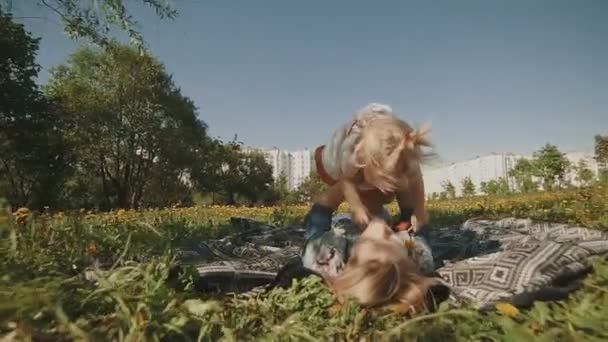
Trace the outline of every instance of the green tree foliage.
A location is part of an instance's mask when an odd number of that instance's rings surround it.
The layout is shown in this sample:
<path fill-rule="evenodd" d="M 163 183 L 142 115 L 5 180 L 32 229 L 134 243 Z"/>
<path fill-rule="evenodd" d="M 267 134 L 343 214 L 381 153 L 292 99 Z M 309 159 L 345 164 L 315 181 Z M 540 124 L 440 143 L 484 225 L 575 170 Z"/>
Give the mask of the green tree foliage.
<path fill-rule="evenodd" d="M 608 168 L 608 135 L 596 135 L 595 138 L 594 154 L 594 158 L 597 162 L 600 168 L 604 169 Z"/>
<path fill-rule="evenodd" d="M 101 185 L 105 207 L 135 208 L 139 206 L 145 192 L 151 185 L 150 179 L 155 175 L 178 183 L 182 173 L 190 169 L 207 144 L 206 125 L 197 118 L 196 108 L 190 99 L 182 95 L 160 62 L 148 55 L 141 55 L 133 48 L 113 43 L 104 50 L 81 49 L 72 55 L 66 64 L 53 68 L 47 90 L 49 95 L 59 103 L 69 125 L 66 138 L 75 149 L 78 159 L 77 170 L 91 177 L 97 177 Z"/>
<path fill-rule="evenodd" d="M 62 137 L 63 124 L 56 109 L 43 95 L 35 82 L 39 69 L 35 61 L 35 56 L 38 49 L 39 39 L 35 39 L 19 24 L 14 23 L 11 16 L 0 12 L 0 197 L 5 196 L 13 205 L 37 208 L 54 204 L 62 182 L 67 170 L 67 157 Z"/>
<path fill-rule="evenodd" d="M 608 135 L 595 135 L 595 144 L 594 153 L 595 151 L 594 159 L 597 161 L 599 169 L 598 172 L 598 178 L 599 182 L 604 184 L 608 184 Z"/>
<path fill-rule="evenodd" d="M 239 171 L 240 169 L 241 157 L 241 144 L 237 142 L 233 141 L 223 145 L 221 144 L 216 147 L 216 151 L 214 157 L 209 166 L 212 174 L 216 176 L 211 178 L 217 181 L 216 185 L 209 189 L 213 191 L 225 198 L 227 204 L 233 205 L 237 204 L 237 199 L 240 189 L 241 175 Z"/>
<path fill-rule="evenodd" d="M 273 187 L 273 193 L 277 195 L 276 196 L 277 200 L 288 198 L 290 193 L 288 185 L 288 180 L 285 174 L 281 173 L 276 181 L 274 182 Z"/>
<path fill-rule="evenodd" d="M 72 38 L 85 38 L 103 47 L 111 44 L 110 31 L 126 33 L 132 43 L 142 52 L 145 47 L 144 39 L 140 31 L 139 24 L 127 8 L 125 0 L 101 0 L 91 1 L 69 0 L 37 0 L 38 4 L 49 9 L 51 13 L 55 15 L 61 20 L 67 35 Z M 171 7 L 168 0 L 138 0 L 129 2 L 130 7 L 136 3 L 151 8 L 161 20 L 165 18 L 174 19 L 177 15 L 177 11 Z M 0 0 L 0 7 L 10 12 L 14 6 L 18 6 L 20 1 L 12 0 Z"/>
<path fill-rule="evenodd" d="M 233 205 L 242 204 L 252 205 L 261 204 L 273 204 L 280 200 L 279 196 L 275 192 L 272 170 L 272 166 L 266 161 L 264 156 L 261 152 L 253 151 L 244 151 L 241 143 L 235 139 L 227 143 L 216 140 L 212 141 L 203 161 L 199 165 L 194 172 L 194 182 L 199 191 L 212 194 L 212 203 Z"/>
<path fill-rule="evenodd" d="M 462 180 L 462 185 L 461 183 L 462 189 L 462 193 L 463 197 L 470 197 L 474 196 L 476 191 L 475 186 L 469 175 Z"/>
<path fill-rule="evenodd" d="M 205 154 L 197 159 L 196 164 L 192 171 L 192 179 L 195 189 L 201 193 L 210 195 L 211 203 L 215 204 L 220 201 L 221 192 L 224 188 L 228 175 L 228 165 L 232 160 L 233 153 L 232 149 L 236 148 L 240 149 L 240 146 L 233 144 L 225 144 L 221 141 L 217 139 L 209 139 L 204 148 Z M 236 179 L 231 179 L 233 183 L 237 181 Z"/>
<path fill-rule="evenodd" d="M 538 185 L 534 178 L 536 174 L 535 165 L 532 161 L 524 158 L 520 158 L 516 163 L 513 169 L 509 170 L 509 176 L 515 179 L 516 186 L 518 191 L 525 193 L 536 191 L 538 189 Z"/>
<path fill-rule="evenodd" d="M 443 182 L 442 181 L 441 185 L 444 191 L 446 196 L 448 199 L 452 199 L 456 198 L 456 193 L 455 186 L 448 180 L 447 180 Z"/>
<path fill-rule="evenodd" d="M 480 183 L 480 191 L 485 194 L 488 195 L 493 195 L 496 193 L 493 193 L 493 189 L 490 188 L 490 182 L 492 182 L 493 181 L 485 182 L 487 181 L 483 181 L 481 182 Z"/>
<path fill-rule="evenodd" d="M 570 162 L 562 152 L 554 145 L 550 144 L 547 144 L 538 151 L 534 153 L 533 158 L 534 158 L 533 163 L 536 176 L 542 179 L 543 189 L 550 190 L 559 186 L 564 181 L 564 177 L 570 166 Z"/>
<path fill-rule="evenodd" d="M 288 180 L 285 174 L 281 173 L 278 178 L 274 182 L 273 186 L 268 193 L 268 195 L 264 201 L 268 204 L 276 204 L 278 203 L 287 205 L 300 203 L 303 201 L 301 193 L 297 190 L 293 191 L 289 189 Z"/>
<path fill-rule="evenodd" d="M 480 191 L 490 196 L 497 195 L 505 195 L 510 193 L 508 182 L 504 177 L 501 177 L 497 180 L 491 180 L 487 182 L 480 182 Z"/>
<path fill-rule="evenodd" d="M 322 193 L 329 189 L 328 185 L 323 182 L 318 175 L 314 169 L 307 178 L 302 182 L 298 188 L 298 192 L 300 196 L 300 201 L 305 202 L 309 202 L 313 201 Z"/>
<path fill-rule="evenodd" d="M 590 169 L 586 161 L 582 159 L 581 159 L 574 168 L 576 172 L 576 179 L 582 186 L 586 186 L 588 185 L 593 181 L 594 175 L 593 171 Z"/>
<path fill-rule="evenodd" d="M 608 184 L 608 170 L 604 169 L 600 169 L 598 173 L 598 182 L 601 184 Z"/>
<path fill-rule="evenodd" d="M 265 159 L 264 155 L 259 152 L 250 152 L 241 154 L 239 169 L 241 180 L 239 183 L 239 194 L 245 198 L 250 206 L 257 204 L 264 200 L 265 195 L 272 189 L 273 184 L 272 167 Z"/>

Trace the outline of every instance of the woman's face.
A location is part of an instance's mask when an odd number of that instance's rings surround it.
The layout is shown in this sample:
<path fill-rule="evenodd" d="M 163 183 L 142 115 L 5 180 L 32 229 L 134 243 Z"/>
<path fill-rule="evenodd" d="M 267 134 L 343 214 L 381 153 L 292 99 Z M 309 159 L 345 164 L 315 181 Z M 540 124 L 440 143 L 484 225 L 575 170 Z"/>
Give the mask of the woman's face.
<path fill-rule="evenodd" d="M 400 243 L 400 239 L 386 223 L 384 220 L 378 219 L 373 219 L 361 235 L 361 242 L 365 242 L 365 240 L 373 240 L 374 244 L 373 250 L 370 248 L 371 244 L 365 244 L 365 247 L 358 249 L 355 245 L 355 250 L 353 254 L 358 254 L 359 257 L 364 259 L 371 260 L 380 258 L 384 261 L 390 259 L 396 262 L 401 258 L 408 259 L 407 252 L 404 246 Z"/>

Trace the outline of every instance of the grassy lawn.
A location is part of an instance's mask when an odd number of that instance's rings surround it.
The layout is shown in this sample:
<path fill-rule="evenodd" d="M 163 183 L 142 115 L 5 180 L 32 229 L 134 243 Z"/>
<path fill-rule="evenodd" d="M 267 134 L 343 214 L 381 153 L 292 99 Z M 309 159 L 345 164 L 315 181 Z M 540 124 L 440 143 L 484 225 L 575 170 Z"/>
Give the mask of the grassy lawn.
<path fill-rule="evenodd" d="M 608 261 L 598 258 L 594 259 L 595 272 L 586 279 L 583 286 L 566 301 L 536 304 L 531 310 L 518 310 L 508 307 L 489 312 L 443 306 L 436 312 L 407 317 L 396 313 L 362 310 L 352 303 L 338 308 L 329 291 L 314 277 L 297 283 L 287 290 L 277 289 L 262 297 L 249 300 L 233 298 L 205 298 L 192 290 L 193 272 L 183 273 L 177 281 L 166 282 L 172 264 L 171 249 L 182 241 L 219 237 L 235 230 L 227 220 L 232 216 L 244 216 L 279 224 L 288 224 L 300 220 L 308 208 L 301 206 L 270 208 L 240 208 L 218 207 L 126 211 L 98 214 L 81 211 L 69 213 L 33 214 L 26 210 L 0 217 L 0 335 L 17 340 L 119 340 L 132 341 L 155 340 L 341 340 L 419 340 L 574 341 L 606 341 L 608 337 Z M 514 216 L 580 224 L 598 229 L 608 229 L 608 188 L 599 188 L 511 196 L 499 198 L 478 197 L 429 203 L 433 225 L 458 224 L 471 217 L 496 218 Z M 99 276 L 96 286 L 84 278 L 84 270 L 95 259 L 110 269 Z"/>

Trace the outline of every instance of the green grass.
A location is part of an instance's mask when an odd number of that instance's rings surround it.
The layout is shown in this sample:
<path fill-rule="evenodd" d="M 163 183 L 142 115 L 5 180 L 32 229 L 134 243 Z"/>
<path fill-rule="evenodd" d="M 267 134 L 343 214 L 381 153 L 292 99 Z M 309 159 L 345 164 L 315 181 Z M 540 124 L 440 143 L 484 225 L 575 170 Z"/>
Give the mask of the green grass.
<path fill-rule="evenodd" d="M 454 340 L 523 341 L 606 341 L 608 335 L 608 261 L 598 257 L 594 259 L 594 273 L 587 278 L 581 288 L 564 301 L 537 304 L 529 310 L 521 310 L 512 318 L 496 311 L 481 312 L 465 307 L 456 308 L 443 305 L 437 312 L 420 314 L 410 317 L 388 312 L 363 310 L 353 303 L 338 307 L 331 293 L 317 278 L 310 278 L 295 283 L 287 290 L 280 289 L 251 300 L 205 297 L 191 289 L 196 273 L 188 270 L 172 281 L 166 281 L 173 265 L 171 250 L 182 241 L 212 238 L 224 235 L 235 230 L 225 221 L 230 215 L 240 214 L 277 222 L 287 222 L 299 219 L 305 209 L 295 208 L 268 208 L 257 211 L 221 208 L 133 212 L 88 216 L 84 214 L 26 216 L 19 225 L 9 216 L 0 221 L 0 323 L 0 334 L 20 340 L 109 340 L 130 341 L 159 340 L 168 341 L 249 340 L 276 341 L 299 340 L 411 340 L 434 341 Z M 501 217 L 513 214 L 538 218 L 548 215 L 564 222 L 586 223 L 598 229 L 606 229 L 605 189 L 593 189 L 590 194 L 585 192 L 516 196 L 495 199 L 479 198 L 431 203 L 434 225 L 459 223 L 471 216 Z M 95 257 L 106 266 L 105 271 L 95 275 L 97 282 L 86 281 L 83 270 Z"/>

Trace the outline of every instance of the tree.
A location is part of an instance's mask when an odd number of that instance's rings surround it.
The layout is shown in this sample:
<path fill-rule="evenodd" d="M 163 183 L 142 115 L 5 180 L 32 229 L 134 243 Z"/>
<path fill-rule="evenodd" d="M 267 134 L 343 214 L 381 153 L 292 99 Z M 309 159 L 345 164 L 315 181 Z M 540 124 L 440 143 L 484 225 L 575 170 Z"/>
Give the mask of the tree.
<path fill-rule="evenodd" d="M 298 188 L 294 191 L 290 190 L 288 186 L 288 180 L 285 174 L 281 173 L 277 179 L 275 180 L 272 188 L 265 202 L 269 205 L 273 205 L 278 203 L 287 204 L 294 204 L 301 203 L 303 200 L 302 195 Z"/>
<path fill-rule="evenodd" d="M 101 46 L 107 46 L 111 41 L 109 33 L 116 30 L 126 32 L 131 42 L 142 52 L 145 47 L 144 39 L 139 29 L 139 25 L 125 5 L 124 0 L 104 0 L 90 1 L 68 0 L 38 0 L 37 3 L 47 8 L 61 19 L 66 33 L 70 38 L 85 38 Z M 177 16 L 177 11 L 170 6 L 168 1 L 162 0 L 137 0 L 138 3 L 151 7 L 161 19 L 167 18 L 172 19 Z M 0 1 L 0 9 L 5 8 L 9 13 L 16 4 L 13 0 L 4 0 L 5 6 Z"/>
<path fill-rule="evenodd" d="M 200 192 L 211 192 L 213 203 L 223 203 L 234 205 L 245 202 L 250 206 L 263 203 L 272 204 L 279 200 L 278 196 L 275 192 L 275 185 L 272 174 L 272 166 L 266 161 L 264 156 L 261 152 L 253 151 L 243 151 L 242 143 L 235 138 L 233 141 L 226 143 L 216 140 L 211 141 L 210 151 L 206 153 L 206 161 L 201 163 L 196 169 L 193 177 L 195 186 Z"/>
<path fill-rule="evenodd" d="M 322 193 L 329 189 L 328 185 L 323 182 L 318 175 L 314 169 L 310 174 L 300 185 L 298 189 L 298 193 L 299 193 L 302 201 L 307 202 L 313 201 Z"/>
<path fill-rule="evenodd" d="M 78 160 L 77 169 L 100 180 L 104 201 L 102 207 L 137 208 L 153 175 L 168 177 L 176 181 L 184 171 L 189 173 L 207 145 L 206 124 L 197 118 L 197 110 L 191 100 L 181 94 L 160 62 L 147 54 L 141 55 L 131 47 L 113 43 L 104 50 L 81 49 L 72 55 L 66 64 L 53 68 L 47 91 L 49 95 L 59 103 L 69 126 L 65 137 L 75 149 Z"/>
<path fill-rule="evenodd" d="M 228 205 L 235 205 L 237 202 L 237 196 L 240 190 L 241 175 L 239 169 L 241 161 L 241 144 L 235 140 L 226 144 L 221 144 L 217 146 L 214 154 L 213 163 L 209 166 L 215 170 L 210 171 L 215 174 L 215 177 L 211 178 L 216 180 L 217 184 L 209 189 L 223 195 L 226 199 Z"/>
<path fill-rule="evenodd" d="M 469 175 L 462 180 L 462 193 L 463 197 L 471 197 L 475 195 L 475 186 Z"/>
<path fill-rule="evenodd" d="M 579 184 L 583 186 L 586 186 L 590 184 L 594 177 L 594 175 L 593 171 L 589 168 L 587 163 L 585 160 L 581 159 L 574 168 L 576 172 L 576 179 Z"/>
<path fill-rule="evenodd" d="M 518 191 L 525 193 L 536 191 L 538 189 L 538 185 L 533 178 L 536 172 L 534 164 L 529 160 L 524 158 L 520 158 L 515 164 L 514 168 L 509 171 L 509 176 L 514 178 L 515 180 Z"/>
<path fill-rule="evenodd" d="M 547 144 L 538 151 L 534 153 L 533 158 L 534 158 L 533 163 L 535 175 L 541 179 L 543 184 L 543 189 L 550 190 L 556 186 L 563 182 L 565 173 L 568 171 L 570 164 L 564 153 L 560 152 L 556 146 L 549 144 Z"/>
<path fill-rule="evenodd" d="M 488 195 L 490 195 L 488 187 L 488 182 L 484 181 L 483 181 L 481 182 L 480 183 L 480 191 L 485 194 Z"/>
<path fill-rule="evenodd" d="M 277 201 L 279 201 L 285 199 L 289 196 L 290 190 L 289 192 L 288 181 L 286 175 L 283 173 L 281 173 L 276 181 L 275 181 L 273 185 L 274 192 L 276 195 Z"/>
<path fill-rule="evenodd" d="M 487 182 L 481 182 L 480 185 L 480 191 L 490 196 L 499 194 L 499 186 L 497 181 L 495 180 L 491 180 Z"/>
<path fill-rule="evenodd" d="M 273 183 L 272 167 L 265 159 L 264 155 L 259 152 L 249 152 L 241 154 L 241 163 L 239 166 L 240 180 L 238 193 L 240 194 L 248 200 L 250 206 L 257 204 L 272 187 Z"/>
<path fill-rule="evenodd" d="M 503 196 L 508 194 L 511 192 L 510 189 L 507 178 L 501 177 L 497 180 L 496 185 L 497 183 L 497 194 Z"/>
<path fill-rule="evenodd" d="M 599 167 L 603 170 L 608 168 L 608 135 L 596 135 L 595 138 L 594 154 L 594 158 L 597 162 Z"/>
<path fill-rule="evenodd" d="M 57 198 L 63 178 L 67 172 L 69 155 L 68 157 L 62 137 L 63 124 L 57 109 L 43 95 L 35 82 L 40 66 L 34 61 L 39 44 L 39 39 L 35 39 L 19 24 L 14 23 L 11 16 L 4 14 L 0 9 L 0 197 L 6 196 L 13 205 L 40 208 L 47 205 L 53 205 Z"/>
<path fill-rule="evenodd" d="M 594 158 L 598 164 L 598 179 L 600 183 L 607 184 L 608 182 L 608 135 L 595 135 L 595 146 L 594 151 L 595 153 Z"/>
<path fill-rule="evenodd" d="M 214 205 L 219 202 L 218 196 L 222 196 L 226 180 L 229 164 L 236 164 L 236 152 L 232 152 L 232 145 L 236 150 L 241 148 L 236 144 L 225 144 L 218 139 L 209 139 L 199 155 L 191 174 L 195 189 L 202 193 L 207 193 L 211 195 L 211 201 Z M 234 163 L 231 162 L 234 158 Z"/>
<path fill-rule="evenodd" d="M 441 185 L 445 193 L 447 198 L 451 199 L 455 199 L 456 197 L 456 193 L 454 185 L 448 180 L 447 180 L 443 182 L 442 181 Z"/>
<path fill-rule="evenodd" d="M 499 195 L 501 196 L 506 195 L 510 193 L 510 191 L 507 180 L 503 177 L 501 177 L 497 180 L 491 180 L 487 182 L 480 182 L 480 190 L 487 195 L 491 196 L 495 195 Z"/>
<path fill-rule="evenodd" d="M 603 170 L 599 170 L 597 180 L 600 184 L 608 184 L 608 170 L 604 169 Z"/>

